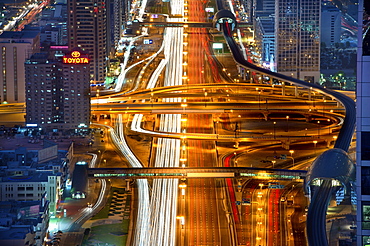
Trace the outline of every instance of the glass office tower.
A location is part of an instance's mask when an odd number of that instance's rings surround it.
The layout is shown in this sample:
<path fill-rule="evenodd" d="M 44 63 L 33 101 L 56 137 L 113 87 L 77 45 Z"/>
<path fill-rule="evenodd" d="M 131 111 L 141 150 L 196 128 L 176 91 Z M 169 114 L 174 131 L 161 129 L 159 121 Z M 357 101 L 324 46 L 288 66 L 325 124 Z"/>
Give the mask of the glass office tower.
<path fill-rule="evenodd" d="M 369 108 L 370 102 L 370 2 L 366 0 L 359 0 L 359 20 L 358 43 L 357 66 L 357 119 L 357 153 L 356 157 L 357 161 L 356 177 L 357 189 L 357 245 L 370 245 L 370 112 Z"/>
<path fill-rule="evenodd" d="M 276 40 L 275 53 L 276 68 L 277 72 L 312 83 L 318 82 L 320 75 L 320 24 L 321 4 L 321 0 L 276 0 L 275 17 L 275 36 Z"/>

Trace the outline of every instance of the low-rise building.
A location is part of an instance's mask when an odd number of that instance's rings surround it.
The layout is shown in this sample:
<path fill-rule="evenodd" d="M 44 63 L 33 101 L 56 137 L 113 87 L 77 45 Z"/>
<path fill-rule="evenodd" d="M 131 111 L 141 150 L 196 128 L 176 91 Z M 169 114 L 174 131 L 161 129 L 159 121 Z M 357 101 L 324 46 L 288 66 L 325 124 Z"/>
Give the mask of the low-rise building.
<path fill-rule="evenodd" d="M 4 201 L 0 202 L 0 245 L 25 246 L 23 245 L 35 246 L 39 246 L 43 245 L 43 242 L 46 235 L 49 223 L 49 204 L 44 196 L 40 201 Z"/>

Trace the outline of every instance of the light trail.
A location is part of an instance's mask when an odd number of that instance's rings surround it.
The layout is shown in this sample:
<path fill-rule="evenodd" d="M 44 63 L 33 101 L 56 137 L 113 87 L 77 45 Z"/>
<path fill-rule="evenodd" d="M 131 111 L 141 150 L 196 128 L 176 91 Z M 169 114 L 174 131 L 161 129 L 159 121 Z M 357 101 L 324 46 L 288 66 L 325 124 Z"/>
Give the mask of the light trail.
<path fill-rule="evenodd" d="M 98 209 L 102 204 L 107 191 L 107 182 L 104 178 L 101 181 L 101 187 L 100 189 L 98 198 L 95 203 L 92 207 L 86 207 L 82 209 L 79 213 L 79 217 L 70 224 L 68 228 L 68 231 L 72 230 L 73 232 L 73 227 L 80 227 L 84 221 L 85 221 L 98 211 Z M 97 155 L 95 154 L 89 153 L 89 155 L 92 155 L 92 159 L 90 162 L 90 168 L 94 168 L 96 165 Z"/>
<path fill-rule="evenodd" d="M 151 231 L 149 239 L 150 245 L 175 245 L 176 233 L 177 200 L 178 192 L 178 179 L 165 179 L 161 180 L 154 180 L 153 184 L 151 204 Z M 180 26 L 175 28 L 165 28 L 164 49 L 165 61 L 162 61 L 155 74 L 157 76 L 166 63 L 166 68 L 164 82 L 164 86 L 168 86 L 181 85 L 182 83 L 183 30 Z M 155 167 L 178 167 L 180 158 L 180 140 L 174 139 L 168 139 L 158 138 L 155 160 Z M 162 114 L 160 117 L 160 123 L 159 127 L 160 131 L 181 132 L 181 116 L 177 114 Z M 171 6 L 172 14 L 175 15 L 183 14 L 183 1 L 172 1 Z M 181 102 L 181 98 L 164 98 L 163 102 Z M 168 22 L 177 21 L 181 21 L 181 18 L 168 18 Z M 154 86 L 154 81 L 156 81 L 156 77 L 153 77 L 148 86 Z M 133 122 L 136 127 L 140 127 L 140 125 Z"/>

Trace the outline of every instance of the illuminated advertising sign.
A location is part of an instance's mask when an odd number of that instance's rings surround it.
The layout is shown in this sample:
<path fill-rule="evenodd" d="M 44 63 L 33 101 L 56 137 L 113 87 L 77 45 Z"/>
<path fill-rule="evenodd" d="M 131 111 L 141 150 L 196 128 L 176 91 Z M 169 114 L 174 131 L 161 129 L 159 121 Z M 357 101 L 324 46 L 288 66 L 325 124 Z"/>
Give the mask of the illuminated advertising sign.
<path fill-rule="evenodd" d="M 223 49 L 223 43 L 213 43 L 212 45 L 213 49 Z"/>
<path fill-rule="evenodd" d="M 88 64 L 90 60 L 86 54 L 82 54 L 78 51 L 74 50 L 68 55 L 63 56 L 63 63 L 66 64 Z"/>
<path fill-rule="evenodd" d="M 153 40 L 149 39 L 144 39 L 143 42 L 145 44 L 153 44 Z"/>

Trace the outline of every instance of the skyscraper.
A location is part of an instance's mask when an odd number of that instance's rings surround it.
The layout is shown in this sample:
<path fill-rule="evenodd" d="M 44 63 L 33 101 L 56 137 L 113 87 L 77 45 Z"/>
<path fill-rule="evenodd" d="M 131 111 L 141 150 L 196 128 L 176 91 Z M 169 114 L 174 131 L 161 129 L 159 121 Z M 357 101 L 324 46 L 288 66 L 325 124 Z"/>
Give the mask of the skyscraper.
<path fill-rule="evenodd" d="M 328 47 L 332 46 L 336 43 L 340 43 L 341 29 L 341 13 L 339 9 L 329 3 L 325 5 L 322 5 L 322 17 L 321 34 L 321 42 L 324 42 Z"/>
<path fill-rule="evenodd" d="M 275 0 L 253 0 L 254 15 L 257 17 L 266 16 L 271 16 L 275 15 Z"/>
<path fill-rule="evenodd" d="M 0 103 L 25 103 L 25 83 L 24 62 L 34 53 L 39 52 L 40 48 L 40 36 L 38 31 L 22 31 L 18 32 L 6 31 L 0 35 L 0 66 L 2 70 L 0 74 Z"/>
<path fill-rule="evenodd" d="M 320 75 L 320 24 L 321 0 L 276 0 L 275 11 L 275 36 L 276 40 L 275 51 L 275 59 L 277 72 L 309 82 L 318 82 Z"/>
<path fill-rule="evenodd" d="M 129 1 L 113 0 L 107 0 L 107 26 L 109 26 L 107 36 L 107 50 L 110 57 L 114 57 L 115 53 L 115 47 L 118 43 L 122 35 L 128 15 Z"/>
<path fill-rule="evenodd" d="M 368 108 L 370 101 L 370 17 L 370 3 L 366 0 L 359 0 L 359 25 L 358 38 L 357 71 L 357 91 L 356 95 L 357 111 L 356 128 L 357 126 L 357 137 L 356 146 L 357 150 L 356 161 L 356 170 L 357 202 L 357 246 L 370 245 L 370 112 Z"/>
<path fill-rule="evenodd" d="M 26 94 L 27 98 L 26 105 L 26 123 L 36 125 L 48 132 L 53 131 L 65 131 L 75 129 L 88 128 L 90 120 L 90 105 L 89 60 L 86 54 L 83 54 L 78 48 L 63 56 L 62 61 L 58 61 L 53 54 L 45 53 L 39 53 L 35 54 L 25 62 L 26 84 Z"/>
<path fill-rule="evenodd" d="M 90 69 L 91 82 L 94 84 L 99 84 L 105 81 L 107 62 L 107 35 L 106 12 L 105 0 L 100 1 L 94 0 L 68 0 L 68 32 L 69 40 L 68 45 L 70 48 L 77 47 L 81 48 L 84 52 L 88 52 L 91 64 Z"/>

